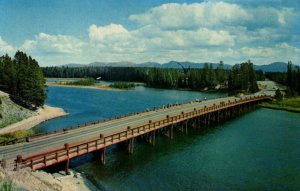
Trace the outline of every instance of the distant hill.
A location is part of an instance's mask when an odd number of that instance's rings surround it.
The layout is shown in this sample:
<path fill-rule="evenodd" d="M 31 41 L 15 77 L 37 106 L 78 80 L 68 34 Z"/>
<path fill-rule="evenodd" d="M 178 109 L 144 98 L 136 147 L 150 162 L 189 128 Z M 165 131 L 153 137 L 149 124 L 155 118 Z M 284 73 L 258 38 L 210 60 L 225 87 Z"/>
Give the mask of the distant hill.
<path fill-rule="evenodd" d="M 255 69 L 257 70 L 261 70 L 265 72 L 287 72 L 287 63 L 283 62 L 275 62 L 270 64 L 264 65 L 255 65 Z"/>
<path fill-rule="evenodd" d="M 61 66 L 68 67 L 83 67 L 87 65 L 81 64 L 71 63 L 69 64 L 63 65 Z"/>
<path fill-rule="evenodd" d="M 90 66 L 97 67 L 148 67 L 155 68 L 153 67 L 160 68 L 182 68 L 181 65 L 185 68 L 200 68 L 200 69 L 204 68 L 205 63 L 201 63 L 187 62 L 189 61 L 184 62 L 170 61 L 170 62 L 162 64 L 155 62 L 148 62 L 137 64 L 138 63 L 128 62 L 95 62 L 88 64 L 78 64 L 74 63 L 63 65 L 61 66 L 68 67 L 92 67 Z M 283 62 L 272 62 L 274 63 L 263 65 L 254 65 L 255 70 L 261 70 L 265 72 L 286 72 L 287 70 L 287 63 Z M 234 65 L 224 64 L 224 69 L 230 69 Z M 213 68 L 217 68 L 218 64 L 219 63 L 207 63 L 213 65 Z M 293 66 L 296 67 L 296 65 Z"/>
<path fill-rule="evenodd" d="M 136 64 L 132 62 L 94 62 L 92 63 L 91 63 L 87 66 L 103 67 L 134 67 Z"/>
<path fill-rule="evenodd" d="M 169 62 L 161 65 L 163 66 L 160 67 L 165 68 L 181 68 L 181 66 L 179 65 L 181 65 L 185 68 L 200 68 L 200 69 L 204 68 L 205 63 L 199 63 L 187 62 L 183 62 L 171 61 Z M 230 69 L 232 66 L 233 65 L 224 64 L 224 69 Z M 213 66 L 213 68 L 217 68 L 217 67 L 219 63 L 208 63 L 209 65 L 212 64 Z"/>
<path fill-rule="evenodd" d="M 88 64 L 78 64 L 74 63 L 63 65 L 61 66 L 64 67 L 92 67 L 90 66 L 97 67 L 147 67 L 166 68 L 181 68 L 181 65 L 186 68 L 204 68 L 204 64 L 206 63 L 202 63 L 184 62 L 170 61 L 170 62 L 162 64 L 154 62 L 148 62 L 137 64 L 138 63 L 128 62 L 95 62 Z M 232 66 L 233 65 L 224 64 L 224 69 L 230 69 Z M 219 63 L 207 63 L 213 65 L 213 68 L 217 68 L 218 64 Z"/>

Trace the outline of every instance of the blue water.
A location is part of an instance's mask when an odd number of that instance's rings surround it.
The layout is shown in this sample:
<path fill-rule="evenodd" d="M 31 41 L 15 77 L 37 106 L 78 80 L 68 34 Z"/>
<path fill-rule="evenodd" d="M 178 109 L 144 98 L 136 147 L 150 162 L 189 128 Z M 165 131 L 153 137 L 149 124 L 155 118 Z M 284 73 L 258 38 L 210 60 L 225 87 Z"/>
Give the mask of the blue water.
<path fill-rule="evenodd" d="M 100 164 L 100 159 L 92 155 L 86 155 L 71 162 L 71 166 L 94 180 L 103 190 L 124 191 L 154 190 L 152 191 L 179 190 L 300 190 L 300 114 L 262 108 L 245 114 L 213 128 L 188 129 L 188 136 L 176 131 L 172 141 L 163 136 L 158 136 L 154 147 L 143 141 L 135 141 L 133 154 L 129 155 L 124 148 L 115 146 L 109 148 L 107 153 L 106 166 Z M 157 107 L 167 103 L 172 103 L 223 96 L 225 94 L 205 93 L 183 91 L 155 89 L 140 87 L 133 91 L 112 91 L 61 87 L 49 87 L 47 104 L 64 108 L 69 112 L 69 116 L 48 121 L 38 126 L 35 130 L 42 131 L 48 131 L 123 114 L 145 110 L 146 108 Z"/>
<path fill-rule="evenodd" d="M 187 91 L 167 90 L 148 88 L 141 86 L 137 86 L 135 90 L 130 90 L 126 91 L 122 90 L 110 90 L 90 89 L 54 86 L 49 86 L 47 92 L 48 98 L 45 103 L 49 105 L 63 108 L 64 110 L 70 114 L 67 116 L 51 120 L 41 124 L 33 129 L 37 132 L 53 131 L 60 129 L 105 119 L 135 112 L 145 111 L 147 108 L 160 107 L 165 104 L 190 101 L 196 99 L 213 98 L 222 96 L 226 96 L 226 94 L 216 93 L 204 93 Z"/>

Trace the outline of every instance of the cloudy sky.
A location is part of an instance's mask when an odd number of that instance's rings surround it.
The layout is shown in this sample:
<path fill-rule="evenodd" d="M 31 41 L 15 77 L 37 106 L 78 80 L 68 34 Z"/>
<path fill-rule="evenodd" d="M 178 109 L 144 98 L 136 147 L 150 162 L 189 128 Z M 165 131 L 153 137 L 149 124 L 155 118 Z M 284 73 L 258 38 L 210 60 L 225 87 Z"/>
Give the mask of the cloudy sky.
<path fill-rule="evenodd" d="M 163 63 L 171 60 L 201 62 L 218 62 L 222 60 L 228 64 L 234 64 L 250 59 L 256 64 L 266 64 L 276 61 L 291 61 L 296 64 L 300 64 L 300 0 L 226 0 L 222 1 L 212 0 L 201 1 L 189 0 L 94 0 L 51 0 L 47 1 L 29 0 L 0 0 L 0 55 L 7 53 L 13 57 L 16 50 L 22 50 L 37 59 L 42 66 L 57 65 L 72 63 L 81 63 L 85 64 L 96 61 L 110 62 L 121 61 L 127 61 L 140 63 L 149 61 Z"/>

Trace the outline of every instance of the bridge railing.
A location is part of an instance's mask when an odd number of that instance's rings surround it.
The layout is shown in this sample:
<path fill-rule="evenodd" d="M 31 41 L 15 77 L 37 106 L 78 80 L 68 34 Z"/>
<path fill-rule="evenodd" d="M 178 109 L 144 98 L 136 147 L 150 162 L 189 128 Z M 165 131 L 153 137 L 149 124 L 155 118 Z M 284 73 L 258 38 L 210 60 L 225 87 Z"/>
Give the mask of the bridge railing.
<path fill-rule="evenodd" d="M 145 124 L 141 124 L 135 127 L 128 126 L 127 129 L 118 131 L 111 134 L 100 134 L 99 136 L 83 141 L 70 144 L 66 143 L 63 147 L 56 149 L 47 151 L 22 159 L 22 157 L 17 158 L 17 165 L 20 168 L 24 168 L 29 167 L 34 170 L 43 168 L 47 166 L 67 160 L 84 154 L 89 153 L 114 144 L 130 139 L 155 130 L 164 127 L 184 121 L 194 117 L 203 115 L 208 113 L 246 103 L 266 99 L 270 96 L 254 96 L 249 98 L 245 98 L 227 102 L 221 102 L 220 104 L 202 108 L 198 109 L 194 108 L 192 111 L 186 112 L 181 112 L 180 114 L 172 116 L 167 116 L 163 119 L 156 121 L 150 121 Z"/>

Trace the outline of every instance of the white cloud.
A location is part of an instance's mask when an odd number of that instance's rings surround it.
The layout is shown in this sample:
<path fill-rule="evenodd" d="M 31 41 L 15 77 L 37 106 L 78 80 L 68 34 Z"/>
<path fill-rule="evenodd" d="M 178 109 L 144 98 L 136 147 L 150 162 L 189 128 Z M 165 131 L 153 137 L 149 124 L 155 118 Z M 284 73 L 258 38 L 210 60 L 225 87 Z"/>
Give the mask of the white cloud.
<path fill-rule="evenodd" d="M 82 51 L 81 49 L 84 43 L 82 41 L 75 37 L 66 35 L 50 35 L 45 33 L 41 33 L 35 37 L 35 42 L 33 41 L 32 40 L 31 44 L 37 44 L 35 45 L 47 52 L 68 53 L 79 53 Z"/>
<path fill-rule="evenodd" d="M 15 50 L 13 46 L 9 44 L 4 40 L 3 40 L 1 36 L 0 37 L 0 54 L 12 54 Z"/>
<path fill-rule="evenodd" d="M 93 24 L 88 27 L 86 39 L 81 39 L 75 36 L 68 35 L 39 33 L 31 40 L 26 40 L 20 47 L 21 49 L 38 56 L 42 63 L 49 64 L 63 64 L 73 62 L 89 63 L 95 61 L 123 61 L 144 62 L 148 61 L 165 62 L 172 60 L 202 62 L 217 62 L 221 60 L 232 64 L 250 59 L 257 63 L 266 63 L 281 60 L 294 60 L 299 62 L 299 53 L 300 38 L 298 33 L 297 24 L 300 14 L 296 12 L 296 8 L 281 8 L 269 6 L 247 6 L 237 3 L 206 1 L 201 3 L 185 4 L 171 3 L 165 4 L 152 8 L 146 12 L 129 16 L 129 20 L 136 24 L 132 30 L 121 24 L 112 24 L 101 26 Z M 0 50 L 15 50 L 12 46 L 7 43 L 0 36 Z"/>
<path fill-rule="evenodd" d="M 127 34 L 128 32 L 122 25 L 116 24 L 112 24 L 105 26 L 100 26 L 98 27 L 94 24 L 90 26 L 88 32 L 89 32 L 89 36 L 90 40 L 95 41 L 102 41 L 106 38 L 108 38 L 112 36 L 118 36 L 123 34 Z"/>
<path fill-rule="evenodd" d="M 158 26 L 163 29 L 173 30 L 174 29 L 192 29 L 202 27 L 206 27 L 217 26 L 225 24 L 231 24 L 242 23 L 253 19 L 253 16 L 248 13 L 238 5 L 221 2 L 202 2 L 204 3 L 185 4 L 181 4 L 175 3 L 165 4 L 151 9 L 145 13 L 130 16 L 129 19 L 133 21 L 137 21 L 140 25 L 146 25 L 153 24 Z"/>
<path fill-rule="evenodd" d="M 37 43 L 36 41 L 32 40 L 25 40 L 25 41 L 21 47 L 21 49 L 26 51 L 27 50 L 32 50 L 36 47 Z"/>

